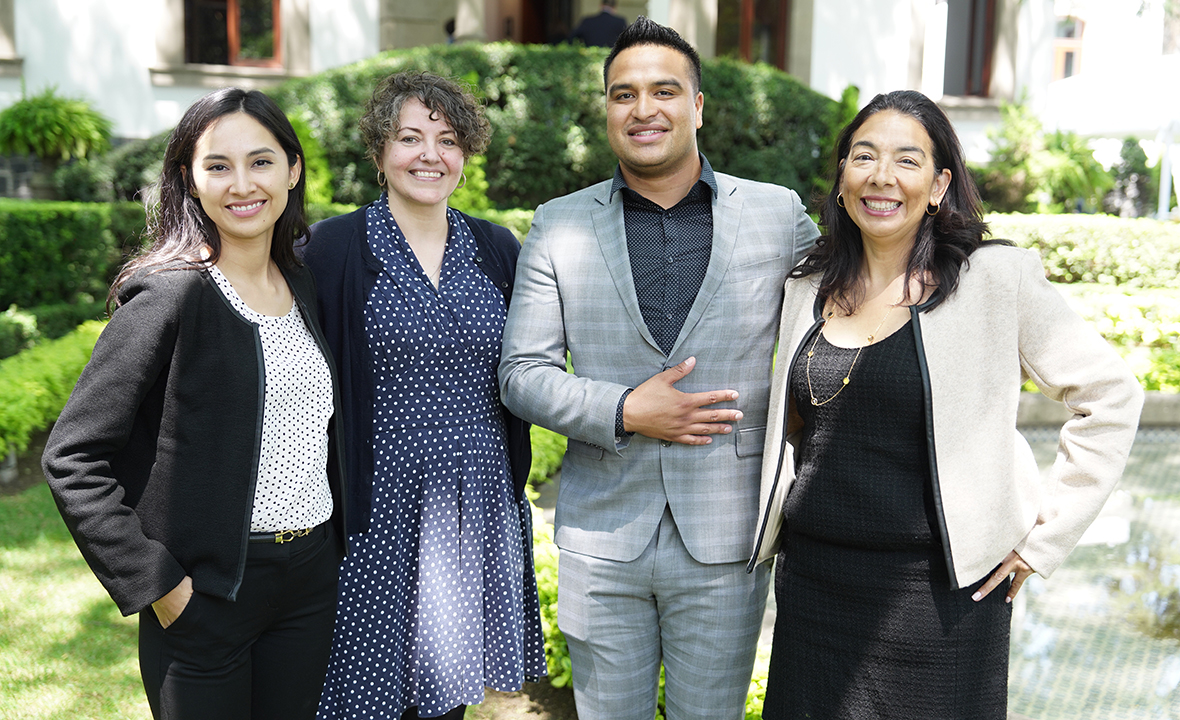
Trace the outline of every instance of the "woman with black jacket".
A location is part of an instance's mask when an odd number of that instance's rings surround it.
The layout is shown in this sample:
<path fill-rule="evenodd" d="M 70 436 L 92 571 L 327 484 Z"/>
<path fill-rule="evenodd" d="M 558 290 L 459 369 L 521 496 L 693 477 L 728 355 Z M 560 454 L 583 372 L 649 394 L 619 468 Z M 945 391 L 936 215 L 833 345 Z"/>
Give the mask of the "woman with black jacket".
<path fill-rule="evenodd" d="M 49 439 L 42 462 L 57 504 L 84 557 L 124 614 L 140 613 L 140 671 L 155 718 L 313 718 L 330 648 L 344 525 L 339 399 L 333 366 L 319 326 L 313 276 L 294 256 L 294 240 L 306 234 L 302 148 L 286 117 L 265 94 L 230 88 L 205 96 L 188 110 L 170 138 L 159 184 L 159 207 L 149 223 L 154 245 L 124 268 L 110 291 L 115 310 Z"/>

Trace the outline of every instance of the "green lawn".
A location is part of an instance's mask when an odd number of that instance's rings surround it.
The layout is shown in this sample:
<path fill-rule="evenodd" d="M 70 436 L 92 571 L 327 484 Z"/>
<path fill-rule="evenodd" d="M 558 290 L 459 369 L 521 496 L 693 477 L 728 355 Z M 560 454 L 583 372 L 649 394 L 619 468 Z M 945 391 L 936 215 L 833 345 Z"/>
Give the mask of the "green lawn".
<path fill-rule="evenodd" d="M 21 493 L 0 497 L 0 717 L 9 720 L 151 718 L 139 678 L 136 644 L 137 618 L 123 618 L 84 562 L 64 526 L 46 485 L 40 484 Z"/>

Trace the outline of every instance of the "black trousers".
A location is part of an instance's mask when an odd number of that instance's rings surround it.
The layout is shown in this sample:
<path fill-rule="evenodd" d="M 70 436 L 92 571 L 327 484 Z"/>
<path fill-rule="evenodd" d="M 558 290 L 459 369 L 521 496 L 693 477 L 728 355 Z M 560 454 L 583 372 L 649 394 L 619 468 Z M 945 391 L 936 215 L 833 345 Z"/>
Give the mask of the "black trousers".
<path fill-rule="evenodd" d="M 151 606 L 140 613 L 139 656 L 142 677 L 153 716 L 158 720 L 311 720 L 316 714 L 330 652 L 336 607 L 340 541 L 328 522 L 307 536 L 288 543 L 252 543 L 248 546 L 245 574 L 235 603 L 195 591 L 184 611 L 168 629 L 162 629 Z"/>

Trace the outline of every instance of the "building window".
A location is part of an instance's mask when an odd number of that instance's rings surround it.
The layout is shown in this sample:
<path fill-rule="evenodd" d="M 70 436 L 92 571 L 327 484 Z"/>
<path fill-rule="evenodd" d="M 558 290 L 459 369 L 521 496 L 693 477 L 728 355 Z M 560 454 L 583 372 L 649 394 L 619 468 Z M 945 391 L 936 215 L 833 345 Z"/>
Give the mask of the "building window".
<path fill-rule="evenodd" d="M 265 67 L 282 67 L 281 45 L 280 0 L 185 0 L 185 61 L 189 63 Z"/>
<path fill-rule="evenodd" d="M 788 21 L 790 10 L 790 0 L 719 0 L 716 40 L 716 55 L 733 57 L 749 62 L 763 62 L 785 70 L 787 53 Z"/>
<path fill-rule="evenodd" d="M 1082 20 L 1071 17 L 1058 18 L 1054 48 L 1054 66 L 1053 79 L 1058 80 L 1074 76 L 1080 72 L 1080 62 L 1084 25 Z"/>
<path fill-rule="evenodd" d="M 989 97 L 995 37 L 997 0 L 948 0 L 946 51 L 946 61 L 944 75 L 944 94 L 954 96 L 970 96 Z"/>

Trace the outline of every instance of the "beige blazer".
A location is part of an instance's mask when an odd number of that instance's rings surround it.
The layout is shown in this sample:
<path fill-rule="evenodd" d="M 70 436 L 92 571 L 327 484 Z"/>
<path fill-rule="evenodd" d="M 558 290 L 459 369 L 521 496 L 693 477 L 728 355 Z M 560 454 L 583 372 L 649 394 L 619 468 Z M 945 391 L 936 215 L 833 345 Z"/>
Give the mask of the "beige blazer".
<path fill-rule="evenodd" d="M 1046 280 L 1037 254 L 1008 246 L 986 246 L 976 251 L 962 270 L 958 291 L 930 312 L 910 308 L 927 404 L 928 433 L 937 517 L 953 588 L 965 587 L 987 575 L 1014 548 L 1040 575 L 1049 576 L 1062 562 L 1101 509 L 1120 478 L 1135 434 L 1144 395 L 1134 376 L 1104 339 L 1068 307 L 1064 299 Z M 783 523 L 783 503 L 794 477 L 794 456 L 799 433 L 786 437 L 788 375 L 801 343 L 819 319 L 815 302 L 817 276 L 787 281 L 769 409 L 757 531 L 750 567 L 777 555 Z M 1075 414 L 1061 429 L 1057 460 L 1045 474 L 1039 472 L 1028 444 L 1016 428 L 1020 385 L 1030 377 L 1045 395 L 1064 404 Z"/>

